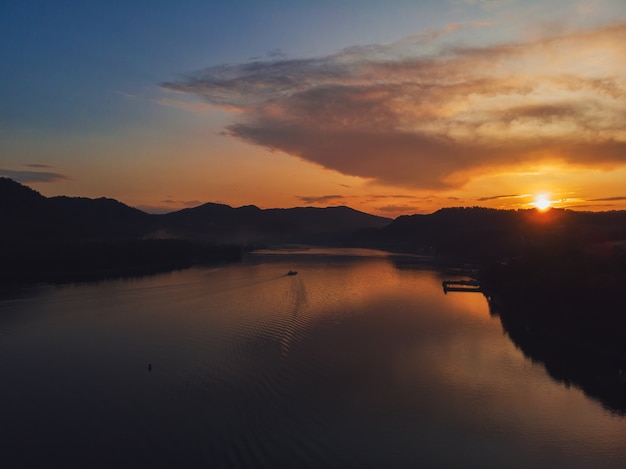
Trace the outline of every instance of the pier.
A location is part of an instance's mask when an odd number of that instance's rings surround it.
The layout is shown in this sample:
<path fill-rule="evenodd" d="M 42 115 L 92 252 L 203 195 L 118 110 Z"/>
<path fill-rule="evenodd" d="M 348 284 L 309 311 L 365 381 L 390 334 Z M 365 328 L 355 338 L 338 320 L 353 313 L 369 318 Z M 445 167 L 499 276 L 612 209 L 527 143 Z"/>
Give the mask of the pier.
<path fill-rule="evenodd" d="M 475 292 L 482 293 L 482 290 L 478 281 L 473 279 L 471 280 L 446 280 L 442 282 L 442 286 L 445 293 L 452 292 Z"/>

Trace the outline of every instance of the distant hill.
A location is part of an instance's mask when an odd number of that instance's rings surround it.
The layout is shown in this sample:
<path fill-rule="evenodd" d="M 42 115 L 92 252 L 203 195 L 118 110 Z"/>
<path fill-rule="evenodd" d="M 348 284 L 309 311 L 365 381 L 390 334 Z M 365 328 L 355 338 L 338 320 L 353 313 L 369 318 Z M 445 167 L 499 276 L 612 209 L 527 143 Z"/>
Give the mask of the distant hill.
<path fill-rule="evenodd" d="M 587 249 L 626 241 L 626 211 L 592 212 L 581 212 L 559 209 L 542 212 L 535 210 L 500 210 L 474 207 L 470 208 L 447 208 L 428 215 L 401 216 L 369 238 L 367 242 L 376 247 L 414 253 L 479 261 L 492 261 L 543 249 L 548 250 Z"/>
<path fill-rule="evenodd" d="M 0 177 L 0 213 L 4 216 L 11 216 L 28 211 L 36 211 L 45 204 L 46 198 L 36 191 L 13 180 L 5 177 Z"/>
<path fill-rule="evenodd" d="M 7 178 L 0 178 L 0 217 L 3 221 L 3 229 L 0 233 L 0 240 L 115 240 L 124 240 L 154 238 L 186 239 L 216 243 L 246 244 L 300 242 L 320 243 L 337 242 L 360 230 L 369 229 L 378 229 L 389 224 L 391 219 L 374 216 L 345 207 L 314 208 L 308 207 L 263 210 L 254 206 L 234 208 L 227 205 L 208 203 L 200 206 L 162 215 L 151 215 L 110 198 L 55 197 L 47 198 L 30 188 Z"/>
<path fill-rule="evenodd" d="M 203 242 L 253 245 L 258 244 L 300 243 L 319 244 L 346 244 L 445 257 L 487 261 L 518 255 L 538 247 L 554 249 L 589 247 L 609 243 L 618 243 L 626 240 L 626 211 L 584 212 L 556 209 L 540 212 L 536 210 L 499 210 L 476 207 L 468 208 L 446 208 L 427 215 L 401 216 L 393 220 L 364 213 L 344 206 L 323 208 L 301 207 L 282 209 L 261 209 L 253 205 L 234 208 L 227 205 L 211 203 L 162 215 L 149 214 L 109 198 L 53 197 L 47 198 L 30 188 L 7 178 L 0 178 L 0 218 L 2 222 L 0 240 L 104 240 L 161 239 L 184 239 Z"/>
<path fill-rule="evenodd" d="M 392 220 L 357 211 L 347 207 L 330 207 L 326 208 L 300 207 L 285 209 L 261 209 L 255 206 L 248 206 L 233 208 L 226 205 L 208 203 L 198 207 L 186 209 L 161 216 L 161 226 L 174 236 L 195 238 L 208 236 L 220 241 L 228 240 L 245 244 L 258 242 L 279 243 L 290 242 L 315 243 L 336 241 L 356 231 L 366 229 L 379 229 L 389 224 Z"/>
<path fill-rule="evenodd" d="M 7 178 L 0 178 L 0 217 L 3 227 L 0 233 L 0 240 L 36 241 L 49 240 L 137 238 L 143 236 L 150 227 L 150 215 L 114 200 L 105 198 L 95 199 L 72 197 L 57 197 L 47 198 L 30 188 Z"/>
<path fill-rule="evenodd" d="M 22 185 L 10 179 L 2 177 L 0 180 L 0 218 L 2 225 L 2 229 L 0 229 L 0 239 L 21 239 L 39 231 L 40 226 L 50 224 L 54 218 L 49 215 L 47 208 L 47 199 L 38 192 L 28 187 Z"/>
<path fill-rule="evenodd" d="M 235 208 L 225 205 L 209 204 L 164 215 L 149 214 L 109 198 L 55 197 L 48 198 L 28 187 L 6 178 L 0 178 L 0 285 L 30 282 L 60 282 L 86 280 L 160 272 L 201 263 L 240 261 L 243 250 L 241 246 L 281 243 L 342 243 L 360 230 L 377 229 L 388 224 L 391 220 L 362 213 L 346 207 L 277 209 L 263 210 L 253 206 Z"/>

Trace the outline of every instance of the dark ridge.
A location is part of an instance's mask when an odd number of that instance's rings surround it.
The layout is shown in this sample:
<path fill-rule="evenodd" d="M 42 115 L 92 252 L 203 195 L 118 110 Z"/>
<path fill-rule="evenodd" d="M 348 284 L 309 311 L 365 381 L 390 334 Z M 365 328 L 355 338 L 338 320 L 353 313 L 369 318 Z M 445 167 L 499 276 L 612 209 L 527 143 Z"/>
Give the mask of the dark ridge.
<path fill-rule="evenodd" d="M 8 213 L 13 211 L 18 212 L 22 210 L 35 209 L 45 202 L 46 198 L 38 192 L 11 179 L 4 177 L 0 177 L 0 208 L 3 214 Z"/>
<path fill-rule="evenodd" d="M 368 241 L 372 244 L 389 249 L 441 257 L 453 258 L 482 263 L 494 262 L 504 258 L 519 256 L 539 248 L 547 249 L 568 247 L 573 250 L 582 249 L 602 243 L 614 243 L 626 240 L 626 211 L 600 212 L 580 212 L 558 209 L 541 212 L 534 210 L 501 210 L 474 207 L 443 209 L 429 215 L 400 216 Z"/>
<path fill-rule="evenodd" d="M 38 192 L 11 179 L 2 177 L 0 181 L 0 219 L 2 223 L 2 229 L 0 229 L 0 240 L 13 239 L 23 239 L 42 235 L 40 227 L 54 225 L 54 216 L 48 209 L 48 200 Z"/>
<path fill-rule="evenodd" d="M 386 218 L 374 216 L 345 207 L 330 207 L 326 208 L 300 207 L 284 209 L 261 209 L 252 205 L 234 208 L 225 205 L 208 203 L 194 208 L 186 209 L 161 216 L 163 221 L 162 225 L 172 236 L 196 239 L 209 239 L 222 242 L 228 240 L 245 244 L 254 243 L 278 244 L 283 243 L 310 243 L 314 244 L 325 243 L 335 244 L 343 242 L 354 232 L 364 229 L 377 229 L 389 224 L 391 220 Z"/>
<path fill-rule="evenodd" d="M 354 233 L 364 229 L 377 229 L 388 224 L 391 220 L 366 214 L 346 207 L 277 209 L 263 210 L 255 206 L 234 207 L 211 203 L 163 215 L 151 215 L 110 198 L 94 199 L 62 196 L 47 198 L 37 192 L 10 179 L 0 177 L 0 216 L 3 228 L 0 232 L 0 281 L 38 281 L 42 279 L 82 278 L 90 273 L 115 272 L 122 273 L 160 270 L 185 266 L 211 258 L 215 260 L 241 258 L 242 247 L 237 247 L 233 256 L 232 246 L 245 246 L 244 250 L 253 246 L 283 243 L 338 244 L 345 243 Z"/>
<path fill-rule="evenodd" d="M 59 224 L 64 227 L 64 236 L 81 239 L 85 237 L 99 239 L 123 238 L 128 239 L 141 237 L 148 232 L 150 216 L 142 211 L 128 206 L 116 200 L 102 197 L 97 199 L 59 196 L 48 199 L 49 209 L 55 216 Z"/>

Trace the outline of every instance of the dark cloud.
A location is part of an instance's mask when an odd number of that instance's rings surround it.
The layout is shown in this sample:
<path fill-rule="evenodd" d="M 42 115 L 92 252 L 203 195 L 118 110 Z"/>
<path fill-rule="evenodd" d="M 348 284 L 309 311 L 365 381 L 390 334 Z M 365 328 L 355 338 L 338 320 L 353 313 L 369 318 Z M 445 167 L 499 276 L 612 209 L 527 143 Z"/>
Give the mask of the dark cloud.
<path fill-rule="evenodd" d="M 449 176 L 463 169 L 474 166 L 481 153 L 474 148 L 455 148 L 454 142 L 444 137 L 433 137 L 411 133 L 347 130 L 315 129 L 298 125 L 276 124 L 266 121 L 255 125 L 243 124 L 234 124 L 230 129 L 233 135 L 255 144 L 261 145 L 273 150 L 280 150 L 338 171 L 344 174 L 374 179 L 385 183 L 411 187 L 433 188 L 454 187 L 458 182 L 447 180 Z M 485 147 L 483 157 L 491 150 Z"/>
<path fill-rule="evenodd" d="M 321 196 L 295 196 L 300 200 L 308 204 L 315 204 L 326 203 L 332 201 L 342 200 L 346 198 L 341 195 L 325 195 Z"/>
<path fill-rule="evenodd" d="M 197 200 L 185 201 L 166 199 L 167 200 L 163 200 L 160 202 L 168 205 L 172 205 L 186 207 L 195 207 L 203 204 L 203 202 Z"/>
<path fill-rule="evenodd" d="M 511 194 L 507 195 L 498 195 L 494 196 L 482 197 L 475 200 L 479 201 L 486 201 L 502 199 L 513 198 L 520 197 L 520 195 L 516 194 Z"/>
<path fill-rule="evenodd" d="M 42 164 L 33 163 L 31 164 L 25 164 L 26 167 L 35 168 L 45 168 L 49 169 L 54 167 L 53 166 Z"/>
<path fill-rule="evenodd" d="M 583 209 L 581 208 L 590 209 L 603 209 L 610 208 L 615 206 L 615 204 L 578 204 L 574 205 L 566 205 L 561 207 L 561 208 L 568 209 Z"/>
<path fill-rule="evenodd" d="M 391 185 L 438 190 L 459 187 L 480 174 L 553 160 L 588 167 L 610 168 L 626 164 L 626 139 L 622 130 L 626 111 L 626 84 L 621 77 L 626 76 L 626 22 L 605 27 L 514 44 L 498 44 L 481 47 L 446 46 L 441 40 L 447 32 L 468 26 L 454 25 L 439 33 L 415 35 L 392 44 L 352 47 L 327 57 L 308 59 L 278 59 L 206 68 L 176 82 L 163 84 L 165 88 L 198 95 L 215 105 L 237 110 L 236 120 L 225 132 L 250 143 L 286 153 L 340 172 Z"/>
<path fill-rule="evenodd" d="M 369 198 L 370 200 L 379 199 L 411 199 L 418 200 L 416 199 L 424 200 L 424 197 L 418 197 L 410 195 L 400 194 L 392 194 L 390 195 L 370 195 Z"/>
<path fill-rule="evenodd" d="M 593 202 L 598 202 L 603 201 L 601 202 L 608 201 L 619 201 L 626 200 L 626 196 L 613 196 L 615 197 L 600 198 L 592 199 L 588 199 L 588 201 Z"/>
<path fill-rule="evenodd" d="M 420 211 L 420 209 L 414 206 L 406 205 L 388 205 L 381 207 L 377 208 L 377 211 L 383 213 L 398 213 L 402 214 L 413 213 Z"/>
<path fill-rule="evenodd" d="M 0 168 L 0 176 L 2 176 L 10 178 L 21 183 L 32 183 L 55 182 L 69 179 L 65 175 L 53 172 L 18 170 L 12 170 Z M 26 165 L 32 167 L 32 165 Z"/>

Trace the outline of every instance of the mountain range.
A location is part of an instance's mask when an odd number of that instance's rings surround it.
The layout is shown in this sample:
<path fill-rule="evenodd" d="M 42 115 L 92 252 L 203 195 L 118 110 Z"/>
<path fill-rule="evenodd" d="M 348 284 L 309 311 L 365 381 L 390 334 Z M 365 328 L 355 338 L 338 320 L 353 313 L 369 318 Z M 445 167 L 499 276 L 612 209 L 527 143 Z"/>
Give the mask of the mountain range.
<path fill-rule="evenodd" d="M 401 216 L 394 220 L 365 213 L 344 206 L 323 208 L 301 207 L 282 209 L 261 209 L 252 205 L 235 208 L 221 204 L 210 203 L 165 214 L 149 214 L 110 198 L 45 197 L 33 189 L 6 178 L 0 178 L 0 240 L 26 242 L 57 241 L 107 241 L 161 239 L 183 240 L 204 243 L 250 246 L 296 243 L 369 247 L 442 257 L 480 261 L 491 261 L 519 255 L 534 249 L 585 249 L 624 244 L 626 237 L 626 211 L 588 212 L 554 209 L 543 212 L 536 210 L 500 210 L 477 207 L 440 209 L 432 214 Z"/>
<path fill-rule="evenodd" d="M 601 250 L 610 250 L 611 246 L 623 246 L 626 241 L 626 211 L 586 212 L 554 208 L 543 212 L 535 209 L 513 210 L 502 210 L 476 207 L 442 209 L 427 215 L 400 216 L 376 234 L 377 247 L 421 254 L 460 259 L 468 259 L 482 263 L 520 256 L 532 251 Z"/>
<path fill-rule="evenodd" d="M 261 209 L 253 205 L 236 208 L 227 205 L 211 203 L 166 214 L 149 214 L 110 198 L 91 199 L 80 197 L 46 197 L 32 189 L 7 178 L 0 178 L 0 217 L 3 221 L 0 239 L 5 240 L 109 240 L 152 239 L 183 239 L 206 242 L 235 244 L 333 242 L 358 230 L 383 228 L 393 220 L 360 212 L 345 206 L 324 208 L 302 207 L 283 209 Z"/>

